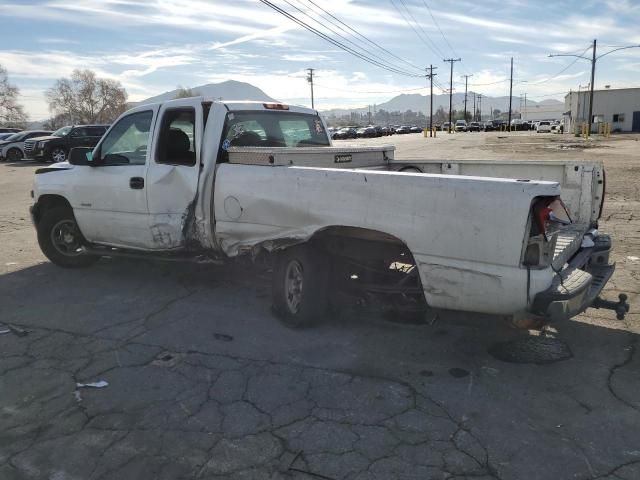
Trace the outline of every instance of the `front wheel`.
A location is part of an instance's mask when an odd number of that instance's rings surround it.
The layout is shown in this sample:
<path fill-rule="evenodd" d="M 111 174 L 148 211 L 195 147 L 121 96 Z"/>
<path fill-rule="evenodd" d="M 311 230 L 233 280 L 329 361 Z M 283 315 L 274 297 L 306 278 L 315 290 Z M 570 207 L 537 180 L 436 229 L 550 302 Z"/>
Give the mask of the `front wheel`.
<path fill-rule="evenodd" d="M 63 148 L 57 147 L 52 150 L 51 155 L 51 159 L 54 163 L 58 163 L 63 162 L 67 159 L 67 154 L 66 152 Z"/>
<path fill-rule="evenodd" d="M 85 241 L 78 227 L 73 213 L 70 209 L 62 207 L 55 207 L 44 211 L 37 228 L 38 243 L 43 253 L 52 263 L 65 268 L 78 268 L 87 267 L 99 260 L 98 256 L 85 254 L 82 247 Z"/>
<path fill-rule="evenodd" d="M 274 266 L 272 291 L 273 297 L 273 307 L 286 325 L 295 328 L 312 326 L 327 310 L 328 302 L 328 270 L 324 253 L 306 244 L 292 247 L 277 253 Z"/>
<path fill-rule="evenodd" d="M 7 161 L 12 162 L 14 162 L 22 160 L 23 156 L 23 155 L 22 151 L 17 148 L 11 148 L 7 153 L 6 157 Z"/>

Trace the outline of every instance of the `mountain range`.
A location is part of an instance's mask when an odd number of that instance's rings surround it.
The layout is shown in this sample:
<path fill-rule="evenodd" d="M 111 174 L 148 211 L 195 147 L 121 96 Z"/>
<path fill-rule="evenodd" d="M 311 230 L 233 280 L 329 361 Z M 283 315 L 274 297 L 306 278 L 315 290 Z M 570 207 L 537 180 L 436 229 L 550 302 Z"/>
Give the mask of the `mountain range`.
<path fill-rule="evenodd" d="M 259 88 L 247 83 L 230 80 L 225 82 L 208 84 L 190 88 L 194 94 L 212 98 L 220 98 L 228 100 L 254 100 L 272 102 L 278 102 Z M 336 116 L 347 115 L 351 112 L 366 113 L 369 109 L 384 110 L 391 112 L 398 111 L 403 112 L 410 110 L 427 114 L 429 110 L 429 95 L 415 94 L 400 94 L 380 104 L 355 108 L 340 108 L 320 111 L 326 116 Z M 482 95 L 482 111 L 487 113 L 494 109 L 498 109 L 504 112 L 509 110 L 509 96 L 493 97 Z M 136 105 L 173 100 L 180 89 L 175 89 L 130 105 Z M 537 102 L 527 99 L 527 110 L 544 105 L 551 108 L 557 107 L 560 111 L 563 107 L 563 102 L 551 99 Z M 442 94 L 433 96 L 433 106 L 435 112 L 440 106 L 447 112 L 449 108 L 449 94 Z M 453 93 L 453 109 L 459 110 L 463 109 L 464 99 L 464 93 Z M 473 100 L 474 92 L 467 92 L 467 111 L 473 111 Z M 520 110 L 520 98 L 514 96 L 512 102 L 512 111 Z"/>
<path fill-rule="evenodd" d="M 271 102 L 277 102 L 277 100 L 273 99 L 260 89 L 252 85 L 247 83 L 230 80 L 219 83 L 213 83 L 190 88 L 191 91 L 197 96 L 202 96 L 214 99 L 235 100 L 253 100 Z M 132 102 L 132 106 L 151 103 L 164 102 L 175 98 L 180 89 L 175 89 L 146 99 L 139 102 Z"/>
<path fill-rule="evenodd" d="M 425 114 L 429 113 L 429 96 L 420 94 L 401 94 L 385 102 L 370 106 L 371 110 L 385 110 L 389 112 L 399 111 L 404 112 L 408 110 Z M 493 97 L 482 95 L 482 111 L 486 113 L 498 109 L 504 112 L 509 110 L 509 96 Z M 562 109 L 563 102 L 557 100 L 549 99 L 538 102 L 527 99 L 527 110 L 543 105 Z M 351 113 L 349 112 L 365 113 L 369 110 L 369 106 L 364 107 L 347 109 L 334 109 L 323 111 L 324 115 L 329 116 L 333 115 L 339 116 Z M 449 94 L 433 95 L 433 108 L 434 112 L 441 107 L 447 112 L 449 108 Z M 452 98 L 453 110 L 460 110 L 464 109 L 464 93 L 454 93 Z M 474 103 L 474 93 L 470 91 L 467 95 L 467 110 L 472 112 Z M 512 111 L 520 110 L 520 97 L 512 97 Z M 478 102 L 478 97 L 476 93 L 476 102 Z"/>

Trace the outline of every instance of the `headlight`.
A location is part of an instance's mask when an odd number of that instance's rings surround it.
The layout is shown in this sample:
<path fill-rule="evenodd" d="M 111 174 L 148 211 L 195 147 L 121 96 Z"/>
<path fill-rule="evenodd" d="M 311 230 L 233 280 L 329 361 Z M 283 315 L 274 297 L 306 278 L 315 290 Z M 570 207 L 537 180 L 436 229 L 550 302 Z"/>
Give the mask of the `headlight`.
<path fill-rule="evenodd" d="M 45 141 L 39 141 L 37 145 L 37 148 L 41 149 L 45 146 L 47 142 Z"/>

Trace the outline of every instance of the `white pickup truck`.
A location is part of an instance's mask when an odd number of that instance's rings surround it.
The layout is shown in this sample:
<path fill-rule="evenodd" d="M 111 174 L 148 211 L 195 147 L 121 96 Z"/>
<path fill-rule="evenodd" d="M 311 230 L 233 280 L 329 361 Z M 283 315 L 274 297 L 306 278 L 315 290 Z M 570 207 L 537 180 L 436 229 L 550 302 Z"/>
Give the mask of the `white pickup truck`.
<path fill-rule="evenodd" d="M 394 147 L 333 148 L 324 123 L 316 111 L 287 105 L 257 102 L 215 102 L 196 97 L 137 107 L 120 116 L 94 149 L 73 149 L 68 162 L 36 170 L 31 211 L 41 249 L 52 262 L 63 267 L 86 267 L 103 256 L 134 255 L 184 259 L 205 255 L 218 260 L 244 255 L 265 255 L 273 261 L 273 306 L 290 326 L 306 326 L 321 317 L 332 300 L 346 291 L 391 302 L 512 316 L 537 316 L 552 320 L 571 318 L 591 305 L 615 269 L 609 264 L 610 238 L 596 231 L 604 190 L 603 166 L 570 162 L 540 169 L 539 164 L 517 162 L 434 164 L 421 174 L 419 165 L 402 165 L 394 160 Z M 596 304 L 625 314 L 625 302 Z M 560 200 L 561 188 L 570 195 L 565 203 Z"/>

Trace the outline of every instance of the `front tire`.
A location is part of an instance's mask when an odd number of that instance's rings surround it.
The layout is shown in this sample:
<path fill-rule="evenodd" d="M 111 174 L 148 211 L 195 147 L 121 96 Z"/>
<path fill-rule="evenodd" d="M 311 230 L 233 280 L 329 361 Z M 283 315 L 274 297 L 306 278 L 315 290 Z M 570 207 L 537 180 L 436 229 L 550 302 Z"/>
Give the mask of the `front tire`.
<path fill-rule="evenodd" d="M 67 154 L 66 150 L 60 147 L 56 147 L 52 150 L 51 154 L 51 158 L 52 162 L 57 163 L 64 162 L 67 158 Z"/>
<path fill-rule="evenodd" d="M 14 162 L 19 161 L 23 159 L 23 155 L 22 151 L 17 148 L 13 148 L 8 151 L 6 156 L 6 160 L 10 162 Z"/>
<path fill-rule="evenodd" d="M 85 254 L 82 248 L 85 241 L 78 227 L 73 213 L 69 208 L 61 207 L 55 207 L 44 211 L 37 228 L 38 243 L 43 253 L 52 263 L 65 268 L 81 268 L 90 266 L 99 260 L 99 256 Z"/>
<path fill-rule="evenodd" d="M 273 298 L 273 308 L 287 326 L 294 328 L 302 328 L 314 325 L 326 311 L 328 306 L 328 275 L 329 271 L 324 253 L 306 244 L 289 248 L 277 254 L 274 267 L 272 292 Z"/>

